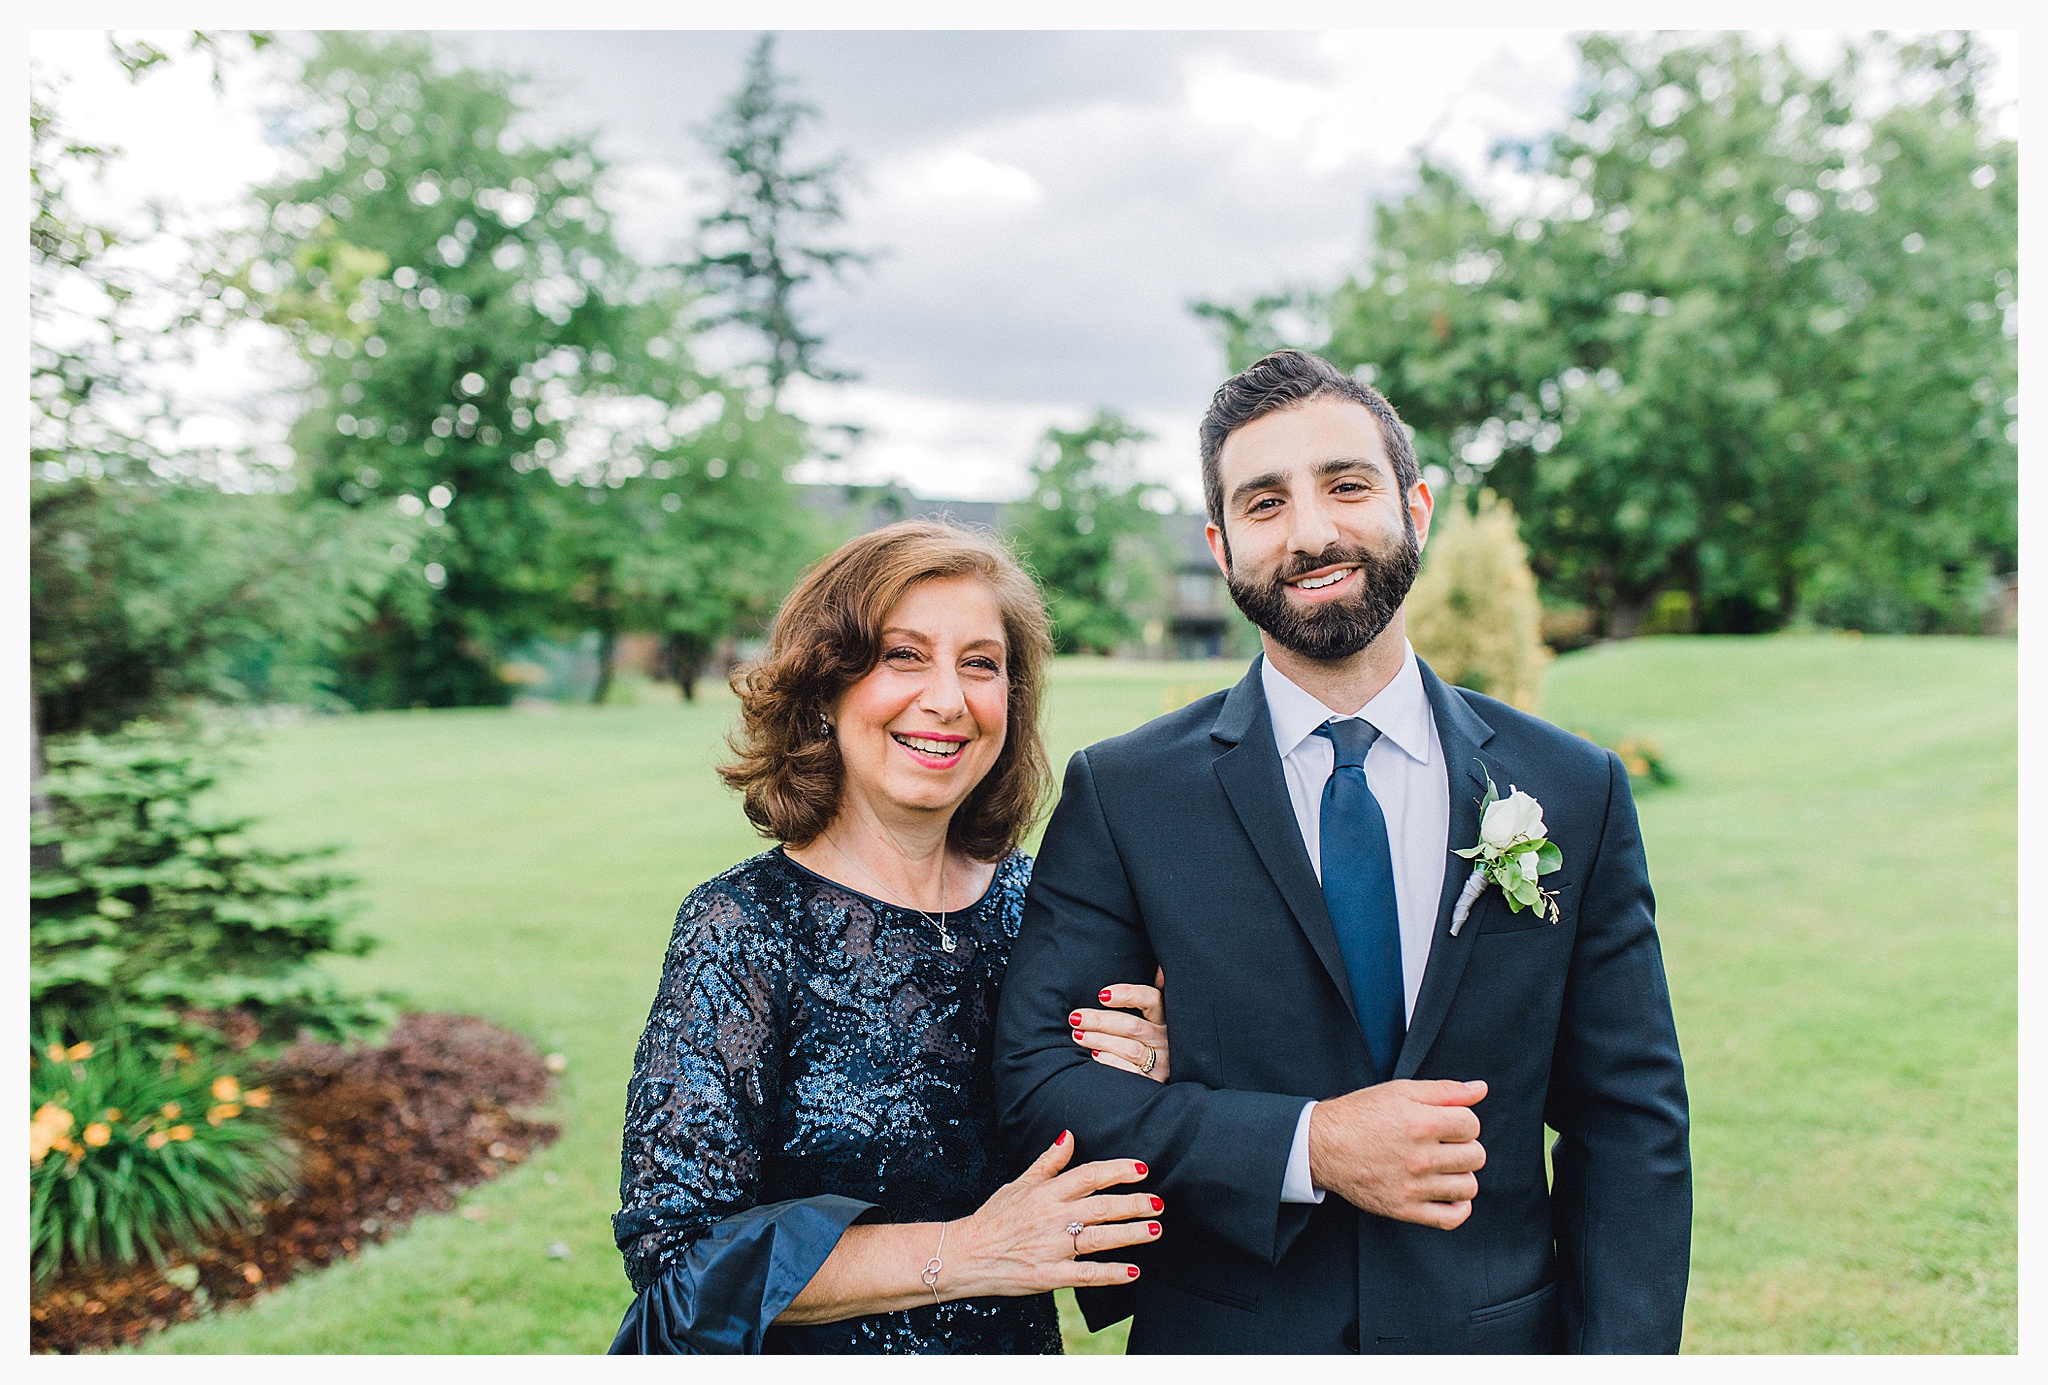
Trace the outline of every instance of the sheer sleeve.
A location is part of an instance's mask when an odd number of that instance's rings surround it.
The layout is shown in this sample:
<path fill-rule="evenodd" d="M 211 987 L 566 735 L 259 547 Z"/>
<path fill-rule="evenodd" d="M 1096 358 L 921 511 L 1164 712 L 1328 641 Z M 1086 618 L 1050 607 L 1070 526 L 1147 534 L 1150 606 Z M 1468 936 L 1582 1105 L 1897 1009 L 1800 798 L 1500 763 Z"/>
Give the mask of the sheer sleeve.
<path fill-rule="evenodd" d="M 847 1225 L 871 1205 L 848 1198 L 810 1198 L 759 1206 L 762 1166 L 779 1101 L 789 1013 L 785 935 L 754 895 L 739 880 L 720 878 L 693 892 L 679 913 L 627 1092 L 620 1210 L 612 1222 L 628 1276 L 639 1293 L 613 1351 L 759 1350 L 760 1335 L 814 1275 Z"/>

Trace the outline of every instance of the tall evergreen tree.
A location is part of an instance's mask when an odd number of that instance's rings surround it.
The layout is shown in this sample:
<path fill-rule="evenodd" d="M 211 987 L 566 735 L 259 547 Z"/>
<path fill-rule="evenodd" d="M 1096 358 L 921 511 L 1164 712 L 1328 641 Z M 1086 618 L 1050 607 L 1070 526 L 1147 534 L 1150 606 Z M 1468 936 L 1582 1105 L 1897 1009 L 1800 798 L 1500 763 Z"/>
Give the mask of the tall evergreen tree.
<path fill-rule="evenodd" d="M 773 35 L 763 34 L 749 57 L 742 85 L 700 134 L 718 162 L 722 181 L 718 209 L 701 218 L 688 272 L 714 305 L 702 322 L 708 328 L 732 323 L 753 331 L 762 341 L 761 369 L 776 395 L 792 374 L 833 381 L 851 376 L 820 361 L 821 337 L 804 326 L 795 299 L 821 272 L 837 278 L 872 259 L 871 254 L 818 239 L 844 218 L 843 192 L 849 169 L 844 154 L 806 165 L 796 161 L 794 145 L 804 124 L 818 116 L 817 109 L 791 95 L 792 81 L 773 67 Z"/>

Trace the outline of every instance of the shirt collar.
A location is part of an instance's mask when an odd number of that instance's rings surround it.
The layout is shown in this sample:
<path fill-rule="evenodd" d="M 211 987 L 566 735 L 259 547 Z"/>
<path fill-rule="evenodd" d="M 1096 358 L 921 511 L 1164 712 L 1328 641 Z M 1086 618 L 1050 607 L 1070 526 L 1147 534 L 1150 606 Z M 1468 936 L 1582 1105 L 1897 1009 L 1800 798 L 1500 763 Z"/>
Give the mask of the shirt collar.
<path fill-rule="evenodd" d="M 1405 642 L 1402 666 L 1389 684 L 1357 713 L 1418 763 L 1429 764 L 1432 717 L 1413 646 Z M 1342 718 L 1280 672 L 1269 659 L 1262 660 L 1261 679 L 1272 722 L 1277 750 L 1283 760 L 1320 726 L 1334 718 Z"/>

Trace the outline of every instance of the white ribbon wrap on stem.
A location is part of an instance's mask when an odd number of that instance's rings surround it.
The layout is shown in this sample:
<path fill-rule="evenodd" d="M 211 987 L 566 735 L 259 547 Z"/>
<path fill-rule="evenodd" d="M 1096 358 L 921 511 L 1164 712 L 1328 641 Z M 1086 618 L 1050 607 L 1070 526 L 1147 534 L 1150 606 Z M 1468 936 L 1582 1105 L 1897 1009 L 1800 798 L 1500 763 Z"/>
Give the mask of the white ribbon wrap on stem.
<path fill-rule="evenodd" d="M 1455 905 L 1448 934 L 1454 937 L 1458 935 L 1468 917 L 1473 905 L 1486 888 L 1488 881 L 1483 865 L 1475 862 L 1474 868 L 1468 878 Z"/>

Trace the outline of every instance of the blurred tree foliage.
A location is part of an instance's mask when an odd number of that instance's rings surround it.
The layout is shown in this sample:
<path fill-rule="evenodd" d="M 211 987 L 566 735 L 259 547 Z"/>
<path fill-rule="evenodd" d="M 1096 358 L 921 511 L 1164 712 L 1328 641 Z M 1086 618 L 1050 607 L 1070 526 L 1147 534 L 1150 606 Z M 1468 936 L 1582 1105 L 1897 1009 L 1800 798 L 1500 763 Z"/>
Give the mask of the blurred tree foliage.
<path fill-rule="evenodd" d="M 686 404 L 660 379 L 622 383 L 602 394 L 584 395 L 582 412 L 601 427 L 588 445 L 560 458 L 547 516 L 546 565 L 557 585 L 552 617 L 569 628 L 595 630 L 599 637 L 599 677 L 592 699 L 602 703 L 609 690 L 618 636 L 629 629 L 662 636 L 665 672 L 693 697 L 695 675 L 718 641 L 733 630 L 763 625 L 822 541 L 792 498 L 784 471 L 804 454 L 803 424 L 767 404 L 768 391 L 728 382 L 698 382 Z M 662 356 L 681 354 L 679 334 Z"/>
<path fill-rule="evenodd" d="M 502 703 L 512 692 L 497 671 L 506 647 L 554 627 L 598 630 L 608 645 L 628 623 L 707 642 L 782 590 L 769 580 L 790 542 L 783 468 L 802 454 L 802 427 L 737 386 L 705 376 L 690 362 L 684 294 L 638 265 L 615 241 L 601 195 L 602 166 L 585 138 L 528 139 L 511 79 L 439 60 L 426 39 L 327 34 L 305 65 L 305 117 L 293 146 L 297 175 L 260 193 L 269 211 L 260 245 L 232 284 L 293 334 L 315 379 L 308 407 L 292 435 L 308 491 L 346 505 L 418 516 L 420 532 L 390 552 L 403 571 L 340 660 L 340 690 L 360 707 Z"/>
<path fill-rule="evenodd" d="M 1865 41 L 1821 76 L 1735 35 L 1700 42 L 1594 35 L 1582 40 L 1579 102 L 1563 130 L 1533 146 L 1501 152 L 1527 197 L 1482 192 L 1444 169 L 1424 165 L 1413 194 L 1377 210 L 1369 263 L 1331 296 L 1325 356 L 1377 384 L 1415 430 L 1419 457 L 1462 482 L 1481 478 L 1515 506 L 1535 569 L 1551 598 L 1586 602 L 1606 635 L 1633 634 L 1664 591 L 1683 591 L 1703 632 L 1773 629 L 1796 616 L 1884 630 L 1976 629 L 1988 577 L 2016 568 L 2016 150 L 1978 105 L 1983 61 L 1963 34 L 1926 42 Z M 1244 311 L 1231 337 L 1248 350 L 1270 336 Z"/>
<path fill-rule="evenodd" d="M 706 293 L 709 309 L 700 322 L 706 329 L 734 323 L 759 335 L 765 350 L 760 366 L 776 395 L 793 374 L 828 381 L 852 378 L 848 372 L 827 367 L 818 359 L 824 340 L 801 324 L 795 304 L 796 293 L 823 272 L 835 278 L 873 259 L 870 254 L 816 239 L 843 219 L 842 190 L 849 173 L 843 154 L 809 166 L 794 163 L 792 145 L 803 125 L 818 116 L 816 109 L 792 96 L 789 79 L 773 67 L 773 35 L 763 33 L 751 54 L 742 83 L 700 135 L 723 175 L 717 209 L 700 219 L 694 256 L 685 267 L 692 282 Z"/>
<path fill-rule="evenodd" d="M 309 699 L 318 692 L 321 659 L 385 579 L 376 556 L 389 541 L 383 519 L 358 519 L 333 506 L 287 507 L 275 493 L 280 477 L 180 442 L 180 411 L 152 367 L 184 358 L 203 323 L 197 284 L 146 266 L 149 252 L 172 233 L 159 221 L 129 231 L 98 223 L 77 211 L 75 189 L 113 154 L 67 137 L 50 93 L 38 89 L 30 102 L 30 659 L 36 721 L 42 733 L 111 729 L 136 716 L 171 714 L 184 699 Z"/>
<path fill-rule="evenodd" d="M 394 508 L 425 523 L 413 540 L 392 550 L 402 571 L 340 661 L 340 689 L 357 706 L 447 705 L 504 702 L 511 692 L 495 671 L 501 646 L 539 632 L 550 592 L 545 547 L 551 484 L 544 464 L 559 454 L 565 422 L 586 375 L 607 378 L 618 365 L 609 347 L 623 323 L 635 269 L 617 249 L 594 197 L 598 166 L 584 142 L 528 143 L 510 129 L 519 111 L 507 81 L 496 74 L 438 67 L 426 39 L 325 34 L 303 70 L 305 106 L 290 150 L 298 175 L 259 192 L 268 212 L 257 254 L 227 287 L 244 291 L 293 336 L 314 377 L 307 407 L 291 435 L 304 492 L 354 507 Z"/>
<path fill-rule="evenodd" d="M 1012 540 L 1040 580 L 1054 617 L 1058 652 L 1111 653 L 1141 635 L 1144 613 L 1159 599 L 1163 563 L 1159 515 L 1147 506 L 1169 498 L 1164 488 L 1138 481 L 1133 474 L 1133 450 L 1148 437 L 1111 410 L 1100 410 L 1081 430 L 1048 429 L 1030 469 L 1030 493 L 1010 508 Z"/>

